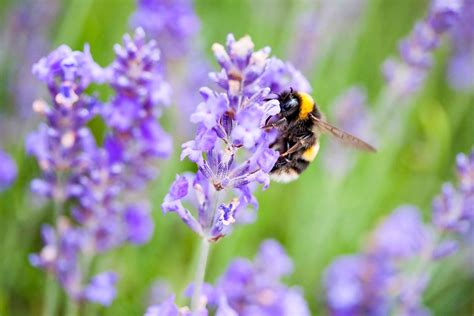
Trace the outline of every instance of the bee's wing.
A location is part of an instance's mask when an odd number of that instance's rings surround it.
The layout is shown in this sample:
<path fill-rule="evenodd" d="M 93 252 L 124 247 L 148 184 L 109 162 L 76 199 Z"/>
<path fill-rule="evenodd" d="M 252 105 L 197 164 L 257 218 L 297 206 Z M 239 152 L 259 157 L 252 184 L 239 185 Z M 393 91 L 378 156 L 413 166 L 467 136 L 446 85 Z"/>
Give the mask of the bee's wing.
<path fill-rule="evenodd" d="M 321 131 L 329 134 L 333 136 L 342 142 L 348 145 L 357 149 L 372 152 L 376 152 L 376 149 L 374 147 L 360 139 L 346 132 L 339 129 L 323 120 L 311 115 L 311 117 L 315 122 L 317 126 Z"/>

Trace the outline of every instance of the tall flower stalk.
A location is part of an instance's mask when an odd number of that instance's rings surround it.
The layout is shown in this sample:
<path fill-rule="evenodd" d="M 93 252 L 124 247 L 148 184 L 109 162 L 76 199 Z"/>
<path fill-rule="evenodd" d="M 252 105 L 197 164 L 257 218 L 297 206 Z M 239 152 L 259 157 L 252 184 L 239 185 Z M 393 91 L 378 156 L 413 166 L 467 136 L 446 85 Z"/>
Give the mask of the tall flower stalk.
<path fill-rule="evenodd" d="M 253 220 L 258 203 L 253 193 L 257 184 L 263 185 L 264 190 L 269 184 L 269 173 L 278 157 L 278 153 L 269 148 L 276 136 L 277 131 L 261 129 L 268 117 L 279 113 L 279 105 L 277 100 L 267 100 L 269 95 L 291 86 L 295 89 L 308 90 L 309 86 L 304 77 L 290 65 L 275 58 L 269 58 L 270 51 L 268 47 L 255 51 L 253 43 L 248 35 L 236 41 L 233 35 L 228 35 L 226 46 L 214 44 L 212 48 L 222 70 L 210 74 L 210 78 L 221 88 L 221 92 L 205 87 L 201 88 L 200 93 L 203 99 L 191 116 L 191 122 L 196 124 L 196 135 L 194 139 L 183 144 L 182 159 L 187 158 L 196 164 L 198 171 L 177 176 L 162 204 L 163 211 L 176 213 L 187 226 L 200 236 L 203 240 L 196 273 L 193 299 L 191 305 L 196 312 L 201 306 L 201 291 L 209 247 L 209 242 L 215 242 L 227 235 L 232 229 L 234 223 L 245 223 Z"/>
<path fill-rule="evenodd" d="M 76 302 L 89 301 L 109 306 L 116 295 L 114 287 L 117 279 L 116 273 L 105 271 L 89 279 L 91 261 L 98 255 L 124 243 L 143 244 L 151 238 L 154 226 L 147 201 L 138 196 L 145 184 L 156 176 L 155 163 L 157 158 L 165 158 L 171 152 L 171 140 L 156 120 L 160 112 L 160 107 L 166 100 L 166 85 L 159 70 L 159 52 L 154 42 L 147 42 L 143 30 L 137 29 L 133 37 L 125 34 L 123 46 L 116 45 L 116 60 L 106 69 L 99 67 L 93 60 L 88 48 L 83 52 L 72 51 L 68 46 L 61 46 L 35 65 L 33 71 L 39 79 L 46 83 L 51 94 L 52 106 L 38 99 L 33 105 L 34 110 L 45 118 L 38 131 L 30 135 L 27 140 L 27 150 L 36 157 L 43 174 L 31 184 L 33 191 L 52 200 L 57 210 L 54 215 L 55 226 L 44 225 L 42 232 L 45 245 L 39 254 L 30 255 L 30 260 L 33 265 L 44 269 L 58 280 L 70 298 L 69 309 L 73 315 L 78 311 Z M 99 115 L 103 117 L 109 129 L 102 148 L 97 144 L 87 124 L 90 120 Z M 115 95 L 103 105 L 96 97 L 84 93 L 91 83 L 107 84 L 117 91 Z"/>

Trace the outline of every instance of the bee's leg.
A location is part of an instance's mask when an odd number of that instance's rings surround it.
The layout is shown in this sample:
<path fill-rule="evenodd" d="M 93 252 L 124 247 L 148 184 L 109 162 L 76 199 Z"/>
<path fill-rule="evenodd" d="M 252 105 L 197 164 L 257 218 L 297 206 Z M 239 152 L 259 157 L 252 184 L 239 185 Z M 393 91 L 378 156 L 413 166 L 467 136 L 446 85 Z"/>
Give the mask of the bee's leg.
<path fill-rule="evenodd" d="M 310 146 L 312 135 L 309 135 L 302 138 L 285 152 L 279 156 L 281 157 L 285 157 L 302 149 L 308 147 L 309 144 Z"/>
<path fill-rule="evenodd" d="M 263 127 L 261 127 L 265 129 L 268 128 L 278 128 L 282 126 L 287 123 L 287 121 L 284 117 L 272 123 L 268 124 L 268 120 L 271 118 L 270 116 L 267 120 L 267 121 Z"/>

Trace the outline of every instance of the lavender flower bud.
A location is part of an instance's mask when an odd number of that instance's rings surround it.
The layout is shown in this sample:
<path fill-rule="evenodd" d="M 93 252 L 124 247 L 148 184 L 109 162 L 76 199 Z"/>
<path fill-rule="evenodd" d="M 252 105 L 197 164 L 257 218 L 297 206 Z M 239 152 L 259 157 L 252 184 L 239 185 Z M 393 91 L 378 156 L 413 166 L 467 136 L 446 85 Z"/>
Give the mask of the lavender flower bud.
<path fill-rule="evenodd" d="M 0 192 L 6 189 L 15 181 L 17 174 L 17 168 L 15 163 L 13 159 L 8 155 L 0 149 Z"/>

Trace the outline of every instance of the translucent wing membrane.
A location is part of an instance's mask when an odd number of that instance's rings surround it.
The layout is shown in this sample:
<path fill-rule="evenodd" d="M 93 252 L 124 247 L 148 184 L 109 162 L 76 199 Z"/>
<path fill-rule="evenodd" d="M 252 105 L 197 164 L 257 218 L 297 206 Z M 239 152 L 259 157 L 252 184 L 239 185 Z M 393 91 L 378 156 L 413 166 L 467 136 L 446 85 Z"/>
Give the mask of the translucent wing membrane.
<path fill-rule="evenodd" d="M 329 134 L 333 136 L 345 144 L 354 148 L 365 151 L 372 152 L 376 152 L 376 149 L 374 147 L 360 139 L 346 132 L 341 130 L 334 126 L 321 119 L 314 116 L 314 115 L 310 114 L 311 118 L 313 119 L 320 130 L 325 133 Z"/>

